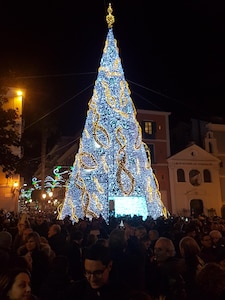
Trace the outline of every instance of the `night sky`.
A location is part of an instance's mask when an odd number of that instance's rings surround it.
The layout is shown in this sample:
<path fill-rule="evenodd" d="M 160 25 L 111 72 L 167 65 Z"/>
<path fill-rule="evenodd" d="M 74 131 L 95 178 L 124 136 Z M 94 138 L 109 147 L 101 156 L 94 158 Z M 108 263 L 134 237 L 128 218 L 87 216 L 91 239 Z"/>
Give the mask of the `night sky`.
<path fill-rule="evenodd" d="M 125 76 L 131 90 L 131 96 L 136 107 L 145 109 L 169 111 L 179 119 L 191 117 L 205 118 L 215 115 L 221 117 L 225 116 L 224 94 L 225 64 L 225 2 L 221 0 L 212 1 L 184 0 L 180 1 L 118 0 L 111 2 L 115 19 L 115 23 L 113 27 L 114 35 L 117 40 Z M 18 85 L 23 85 L 27 90 L 27 96 L 25 102 L 25 119 L 26 125 L 30 130 L 36 126 L 44 119 L 53 119 L 57 124 L 61 132 L 66 135 L 75 134 L 83 127 L 87 109 L 87 103 L 91 97 L 108 29 L 105 19 L 107 13 L 108 1 L 99 0 L 50 2 L 42 0 L 38 1 L 24 1 L 1 4 L 0 32 L 1 36 L 0 59 L 0 73 L 2 77 L 10 73 L 14 76 Z"/>

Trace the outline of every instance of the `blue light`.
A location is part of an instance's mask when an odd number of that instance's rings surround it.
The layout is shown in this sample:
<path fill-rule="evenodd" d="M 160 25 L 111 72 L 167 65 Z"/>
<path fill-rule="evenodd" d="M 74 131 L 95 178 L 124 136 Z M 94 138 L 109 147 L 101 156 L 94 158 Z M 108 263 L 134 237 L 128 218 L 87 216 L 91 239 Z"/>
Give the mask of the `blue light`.
<path fill-rule="evenodd" d="M 69 180 L 63 206 L 58 218 L 62 219 L 69 215 L 73 221 L 78 222 L 79 219 L 90 218 L 96 218 L 101 215 L 107 222 L 109 218 L 109 201 L 115 198 L 115 209 L 121 214 L 127 215 L 127 211 L 132 215 L 136 212 L 143 214 L 143 217 L 150 216 L 156 218 L 164 214 L 164 207 L 158 187 L 158 183 L 152 171 L 142 139 L 142 133 L 139 124 L 136 119 L 136 112 L 124 74 L 112 28 L 110 28 L 108 32 L 92 97 L 89 102 L 89 108 L 87 112 L 87 116 L 78 151 Z"/>

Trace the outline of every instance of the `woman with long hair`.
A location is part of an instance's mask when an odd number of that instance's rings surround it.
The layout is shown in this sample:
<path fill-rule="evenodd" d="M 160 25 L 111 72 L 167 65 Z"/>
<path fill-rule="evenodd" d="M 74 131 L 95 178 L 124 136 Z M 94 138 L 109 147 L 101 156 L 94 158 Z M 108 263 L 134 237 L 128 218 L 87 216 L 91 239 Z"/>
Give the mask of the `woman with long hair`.
<path fill-rule="evenodd" d="M 22 259 L 23 257 L 24 262 L 28 268 L 31 273 L 31 284 L 32 290 L 38 297 L 40 287 L 42 283 L 46 277 L 49 270 L 50 264 L 50 259 L 47 253 L 42 249 L 41 244 L 41 240 L 39 234 L 36 232 L 32 232 L 27 235 L 25 242 L 25 246 L 21 252 L 19 254 Z"/>
<path fill-rule="evenodd" d="M 0 274 L 0 299 L 3 300 L 37 300 L 38 298 L 32 294 L 30 281 L 31 277 L 30 273 L 27 269 L 15 267 L 16 268 L 10 268 L 6 270 Z"/>
<path fill-rule="evenodd" d="M 197 275 L 202 268 L 205 264 L 205 263 L 200 257 L 200 248 L 197 242 L 194 238 L 189 236 L 185 236 L 180 240 L 179 244 L 179 248 L 180 254 L 183 259 L 183 265 L 181 269 L 182 271 L 182 275 L 185 282 L 187 295 L 188 295 L 188 299 L 192 299 L 193 298 L 197 288 L 196 287 L 196 279 Z"/>

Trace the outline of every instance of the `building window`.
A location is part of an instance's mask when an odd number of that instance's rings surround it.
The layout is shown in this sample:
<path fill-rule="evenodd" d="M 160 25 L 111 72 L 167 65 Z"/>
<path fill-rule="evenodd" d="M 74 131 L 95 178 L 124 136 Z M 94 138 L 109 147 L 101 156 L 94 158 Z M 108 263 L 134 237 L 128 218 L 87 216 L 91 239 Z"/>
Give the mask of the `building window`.
<path fill-rule="evenodd" d="M 201 175 L 199 171 L 195 169 L 194 169 L 190 171 L 189 174 L 189 179 L 190 183 L 194 186 L 199 186 L 201 183 Z"/>
<path fill-rule="evenodd" d="M 151 121 L 143 121 L 142 124 L 143 138 L 148 139 L 155 139 L 156 129 L 156 123 Z"/>
<path fill-rule="evenodd" d="M 185 182 L 185 174 L 183 169 L 178 169 L 177 172 L 177 181 L 180 182 Z"/>
<path fill-rule="evenodd" d="M 206 168 L 203 172 L 204 178 L 204 182 L 211 182 L 211 174 L 209 170 L 207 169 Z"/>

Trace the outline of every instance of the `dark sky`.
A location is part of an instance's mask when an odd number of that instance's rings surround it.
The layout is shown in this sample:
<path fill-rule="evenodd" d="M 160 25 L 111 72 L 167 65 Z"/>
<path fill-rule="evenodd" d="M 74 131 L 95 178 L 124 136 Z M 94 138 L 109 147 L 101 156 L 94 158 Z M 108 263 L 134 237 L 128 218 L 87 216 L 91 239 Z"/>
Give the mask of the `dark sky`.
<path fill-rule="evenodd" d="M 125 76 L 129 84 L 136 108 L 140 108 L 169 111 L 181 118 L 189 115 L 202 117 L 214 115 L 225 117 L 224 95 L 225 63 L 225 0 L 208 1 L 189 0 L 175 1 L 159 0 L 155 1 L 143 0 L 118 0 L 111 1 L 115 18 L 114 35 L 117 40 Z M 39 120 L 51 118 L 57 121 L 63 134 L 73 134 L 82 129 L 89 99 L 90 99 L 108 29 L 105 19 L 108 1 L 99 0 L 73 1 L 19 1 L 5 3 L 1 8 L 0 29 L 1 36 L 0 57 L 0 75 L 5 76 L 10 71 L 17 79 L 18 84 L 23 84 L 28 90 L 25 104 L 26 118 L 26 126 L 39 126 Z"/>

